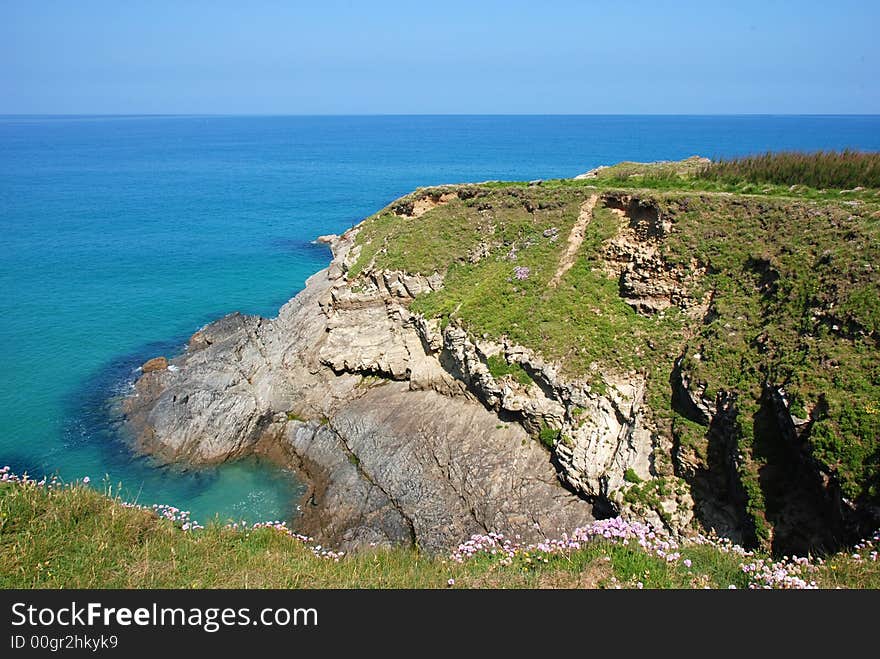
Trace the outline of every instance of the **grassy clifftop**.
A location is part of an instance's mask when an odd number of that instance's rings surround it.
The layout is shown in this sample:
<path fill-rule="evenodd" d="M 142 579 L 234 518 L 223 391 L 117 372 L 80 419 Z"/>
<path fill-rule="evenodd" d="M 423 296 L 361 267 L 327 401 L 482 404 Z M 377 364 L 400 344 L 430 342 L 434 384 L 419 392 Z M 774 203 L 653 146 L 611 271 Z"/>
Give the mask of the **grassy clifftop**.
<path fill-rule="evenodd" d="M 877 542 L 864 543 L 851 554 L 841 554 L 825 560 L 775 561 L 765 554 L 747 552 L 728 543 L 707 540 L 680 545 L 663 536 L 652 538 L 642 526 L 611 519 L 566 538 L 527 548 L 494 535 L 474 538 L 451 556 L 427 557 L 410 548 L 368 551 L 345 557 L 327 553 L 275 524 L 258 528 L 235 528 L 217 523 L 196 529 L 152 511 L 128 505 L 76 483 L 69 486 L 44 486 L 34 483 L 0 482 L 0 588 L 643 588 L 805 588 L 880 588 L 880 564 L 877 560 Z"/>
<path fill-rule="evenodd" d="M 639 371 L 649 375 L 649 397 L 658 432 L 667 434 L 706 471 L 719 470 L 719 460 L 735 472 L 729 496 L 745 509 L 755 542 L 770 543 L 775 524 L 797 524 L 786 496 L 809 479 L 847 505 L 877 511 L 880 497 L 880 190 L 853 183 L 876 183 L 878 154 L 773 155 L 709 165 L 699 159 L 646 165 L 625 163 L 593 172 L 585 178 L 525 183 L 493 183 L 420 189 L 365 220 L 357 239 L 361 252 L 349 275 L 384 269 L 445 276 L 443 289 L 417 297 L 412 308 L 428 317 L 459 324 L 474 335 L 494 339 L 504 337 L 559 363 L 565 374 L 603 387 L 603 374 Z M 735 445 L 723 456 L 713 455 L 712 429 L 700 426 L 675 406 L 669 382 L 676 367 L 687 373 L 707 401 L 728 401 L 735 407 Z M 767 420 L 774 391 L 798 423 L 802 455 L 796 456 Z M 839 189 L 810 187 L 797 181 L 841 185 Z"/>

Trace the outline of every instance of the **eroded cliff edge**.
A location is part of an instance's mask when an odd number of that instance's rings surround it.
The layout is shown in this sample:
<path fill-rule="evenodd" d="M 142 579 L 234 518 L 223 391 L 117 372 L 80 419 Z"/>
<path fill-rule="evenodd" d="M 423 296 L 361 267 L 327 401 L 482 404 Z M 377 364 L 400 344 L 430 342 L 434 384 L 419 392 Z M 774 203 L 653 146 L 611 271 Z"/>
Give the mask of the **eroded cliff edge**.
<path fill-rule="evenodd" d="M 808 419 L 798 418 L 792 401 L 793 379 L 763 357 L 788 328 L 767 326 L 768 314 L 757 306 L 775 304 L 788 248 L 745 250 L 725 228 L 734 219 L 745 230 L 766 230 L 779 222 L 808 226 L 827 221 L 845 233 L 848 210 L 717 195 L 666 195 L 601 190 L 588 185 L 570 190 L 511 187 L 453 186 L 417 191 L 339 237 L 327 237 L 334 258 L 273 320 L 232 314 L 196 332 L 182 356 L 149 365 L 124 406 L 139 448 L 165 459 L 210 464 L 257 452 L 298 470 L 308 484 L 301 529 L 341 548 L 408 542 L 433 552 L 448 548 L 474 532 L 497 530 L 533 539 L 569 530 L 597 514 L 623 514 L 680 532 L 697 522 L 739 542 L 782 542 L 777 547 L 830 547 L 875 509 L 846 498 L 836 472 L 810 452 L 812 427 L 824 421 L 822 397 L 809 401 L 810 389 L 794 402 L 810 409 Z M 820 300 L 804 310 L 818 325 L 839 327 L 830 306 Z M 494 309 L 502 331 L 479 331 L 480 308 Z M 851 335 L 833 339 L 871 343 L 877 336 L 850 324 Z M 562 311 L 548 320 L 542 306 Z M 418 301 L 433 300 L 430 314 Z M 759 354 L 753 367 L 742 357 Z"/>
<path fill-rule="evenodd" d="M 532 440 L 519 423 L 506 421 L 482 403 L 468 384 L 483 379 L 475 346 L 451 327 L 441 332 L 407 310 L 407 304 L 419 291 L 442 285 L 439 277 L 414 277 L 385 273 L 374 275 L 370 291 L 354 293 L 343 275 L 356 230 L 332 241 L 334 258 L 329 268 L 309 278 L 305 288 L 271 320 L 232 314 L 202 329 L 191 338 L 186 351 L 163 368 L 147 370 L 136 384 L 136 393 L 126 401 L 126 412 L 140 448 L 165 460 L 203 464 L 214 463 L 257 452 L 298 469 L 309 486 L 299 527 L 343 549 L 375 544 L 414 543 L 427 550 L 447 549 L 473 533 L 501 529 L 529 538 L 540 538 L 573 528 L 593 518 L 588 502 L 562 487 L 546 450 Z M 476 367 L 477 372 L 461 380 L 451 373 L 469 373 Z"/>

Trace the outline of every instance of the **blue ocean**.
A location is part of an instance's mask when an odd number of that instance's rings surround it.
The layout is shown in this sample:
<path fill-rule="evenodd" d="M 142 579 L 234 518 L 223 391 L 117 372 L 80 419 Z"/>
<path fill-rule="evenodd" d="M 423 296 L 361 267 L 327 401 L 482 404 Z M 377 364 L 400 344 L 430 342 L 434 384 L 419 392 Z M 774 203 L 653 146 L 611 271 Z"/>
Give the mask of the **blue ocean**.
<path fill-rule="evenodd" d="M 0 464 L 31 475 L 56 474 L 69 480 L 87 476 L 97 488 L 122 485 L 123 497 L 145 504 L 165 503 L 189 510 L 197 520 L 289 520 L 301 490 L 292 475 L 254 460 L 201 470 L 158 466 L 129 452 L 110 401 L 130 388 L 138 366 L 150 356 L 178 353 L 196 328 L 231 311 L 270 316 L 302 287 L 306 278 L 329 262 L 329 251 L 311 242 L 317 235 L 342 231 L 416 186 L 455 182 L 570 177 L 599 165 L 629 160 L 677 159 L 697 154 L 715 158 L 782 149 L 880 149 L 880 116 L 425 116 L 293 117 L 155 116 L 70 117 L 0 116 Z"/>

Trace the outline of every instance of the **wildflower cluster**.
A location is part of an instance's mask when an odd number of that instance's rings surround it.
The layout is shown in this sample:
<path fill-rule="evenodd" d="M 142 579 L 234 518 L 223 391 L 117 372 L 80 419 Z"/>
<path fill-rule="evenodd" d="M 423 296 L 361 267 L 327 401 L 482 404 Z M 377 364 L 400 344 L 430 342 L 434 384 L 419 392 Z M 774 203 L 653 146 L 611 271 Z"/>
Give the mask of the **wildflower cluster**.
<path fill-rule="evenodd" d="M 502 556 L 502 564 L 509 564 L 518 554 L 537 553 L 549 555 L 565 553 L 578 550 L 588 543 L 595 540 L 603 540 L 626 546 L 632 544 L 658 556 L 669 562 L 676 562 L 681 556 L 677 542 L 665 532 L 655 530 L 649 525 L 634 521 L 627 521 L 619 517 L 595 521 L 588 526 L 575 529 L 571 535 L 565 534 L 559 539 L 547 539 L 535 544 L 522 544 L 518 539 L 512 540 L 499 533 L 492 532 L 484 535 L 475 535 L 456 549 L 451 556 L 452 560 L 460 563 L 481 554 Z"/>
<path fill-rule="evenodd" d="M 530 275 L 530 268 L 526 266 L 516 266 L 514 269 L 514 275 L 517 280 L 526 280 Z"/>
<path fill-rule="evenodd" d="M 20 475 L 14 473 L 9 466 L 4 466 L 0 468 L 0 483 L 12 483 L 42 487 L 56 488 L 61 486 L 61 481 L 56 475 L 49 478 L 45 477 L 39 480 L 32 479 L 26 472 Z M 83 481 L 88 483 L 88 480 Z"/>
<path fill-rule="evenodd" d="M 878 562 L 878 548 L 880 548 L 880 530 L 878 530 L 871 538 L 858 543 L 854 547 L 855 552 L 850 557 L 857 562 L 865 561 Z"/>
<path fill-rule="evenodd" d="M 728 539 L 702 535 L 676 541 L 667 531 L 636 521 L 629 521 L 617 517 L 597 521 L 587 526 L 575 529 L 570 535 L 564 533 L 560 539 L 545 539 L 539 543 L 527 544 L 495 532 L 473 536 L 459 546 L 450 556 L 453 561 L 460 563 L 479 557 L 497 560 L 500 565 L 509 566 L 517 559 L 530 566 L 549 562 L 547 557 L 577 551 L 592 541 L 602 541 L 616 545 L 637 547 L 671 564 L 680 564 L 690 571 L 693 564 L 691 559 L 682 557 L 681 550 L 690 545 L 710 545 L 718 551 L 743 558 L 739 568 L 748 577 L 750 589 L 815 589 L 818 585 L 809 576 L 824 564 L 821 558 L 813 559 L 785 556 L 779 560 L 759 557 Z M 873 538 L 858 544 L 850 558 L 857 561 L 866 560 L 877 561 L 880 542 L 880 531 Z M 611 579 L 614 588 L 621 586 L 615 579 Z M 641 581 L 633 584 L 638 589 L 644 586 Z M 737 588 L 732 583 L 729 588 Z"/>
<path fill-rule="evenodd" d="M 510 540 L 500 533 L 491 532 L 484 535 L 474 535 L 467 541 L 461 544 L 451 556 L 452 560 L 462 564 L 465 560 L 481 555 L 503 556 L 502 564 L 509 564 L 508 559 L 512 560 L 518 552 L 525 550 L 529 547 L 521 544 L 517 541 Z"/>
<path fill-rule="evenodd" d="M 818 587 L 815 581 L 807 579 L 809 573 L 815 570 L 816 566 L 810 563 L 809 559 L 801 557 L 786 557 L 779 561 L 772 561 L 768 559 L 760 558 L 748 563 L 741 564 L 741 569 L 750 577 L 750 588 L 779 589 L 817 589 Z"/>
<path fill-rule="evenodd" d="M 575 529 L 570 538 L 564 533 L 562 540 L 546 540 L 536 545 L 537 549 L 549 553 L 557 553 L 571 549 L 579 549 L 582 545 L 595 540 L 605 540 L 626 546 L 632 543 L 636 544 L 649 553 L 653 553 L 670 563 L 676 561 L 681 557 L 677 550 L 679 545 L 668 534 L 656 531 L 649 525 L 635 521 L 626 521 L 619 517 L 595 521 L 588 526 Z"/>
<path fill-rule="evenodd" d="M 170 521 L 179 525 L 182 530 L 187 531 L 192 531 L 205 528 L 191 519 L 191 515 L 189 511 L 182 510 L 175 507 L 163 504 L 153 504 L 148 508 L 145 506 L 133 506 L 152 511 L 159 517 Z"/>
<path fill-rule="evenodd" d="M 267 528 L 283 533 L 308 545 L 315 556 L 332 560 L 337 563 L 346 553 L 341 551 L 338 552 L 314 543 L 314 538 L 301 534 L 297 533 L 289 528 L 286 522 L 276 520 L 273 522 L 261 522 L 255 523 L 250 526 L 251 529 Z M 244 529 L 248 528 L 245 522 L 229 525 L 230 528 L 237 528 Z"/>

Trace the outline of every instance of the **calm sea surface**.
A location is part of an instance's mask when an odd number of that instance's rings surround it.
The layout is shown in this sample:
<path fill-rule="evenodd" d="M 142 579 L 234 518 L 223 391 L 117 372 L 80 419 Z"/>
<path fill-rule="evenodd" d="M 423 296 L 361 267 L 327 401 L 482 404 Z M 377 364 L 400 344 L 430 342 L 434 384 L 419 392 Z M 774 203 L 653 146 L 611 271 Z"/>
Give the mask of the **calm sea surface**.
<path fill-rule="evenodd" d="M 67 480 L 88 475 L 94 485 L 124 483 L 126 497 L 145 503 L 165 503 L 188 509 L 202 522 L 214 517 L 256 520 L 288 518 L 300 490 L 290 475 L 264 464 L 246 462 L 205 470 L 160 469 L 129 453 L 107 401 L 130 387 L 137 366 L 152 355 L 177 353 L 196 328 L 233 310 L 270 316 L 330 259 L 327 249 L 310 242 L 320 234 L 342 231 L 413 187 L 451 182 L 566 177 L 621 160 L 677 159 L 695 154 L 717 157 L 779 149 L 880 148 L 880 117 L 698 117 L 555 116 L 545 117 L 424 116 L 360 117 L 4 117 L 0 119 L 0 464 L 37 475 L 58 473 Z"/>

